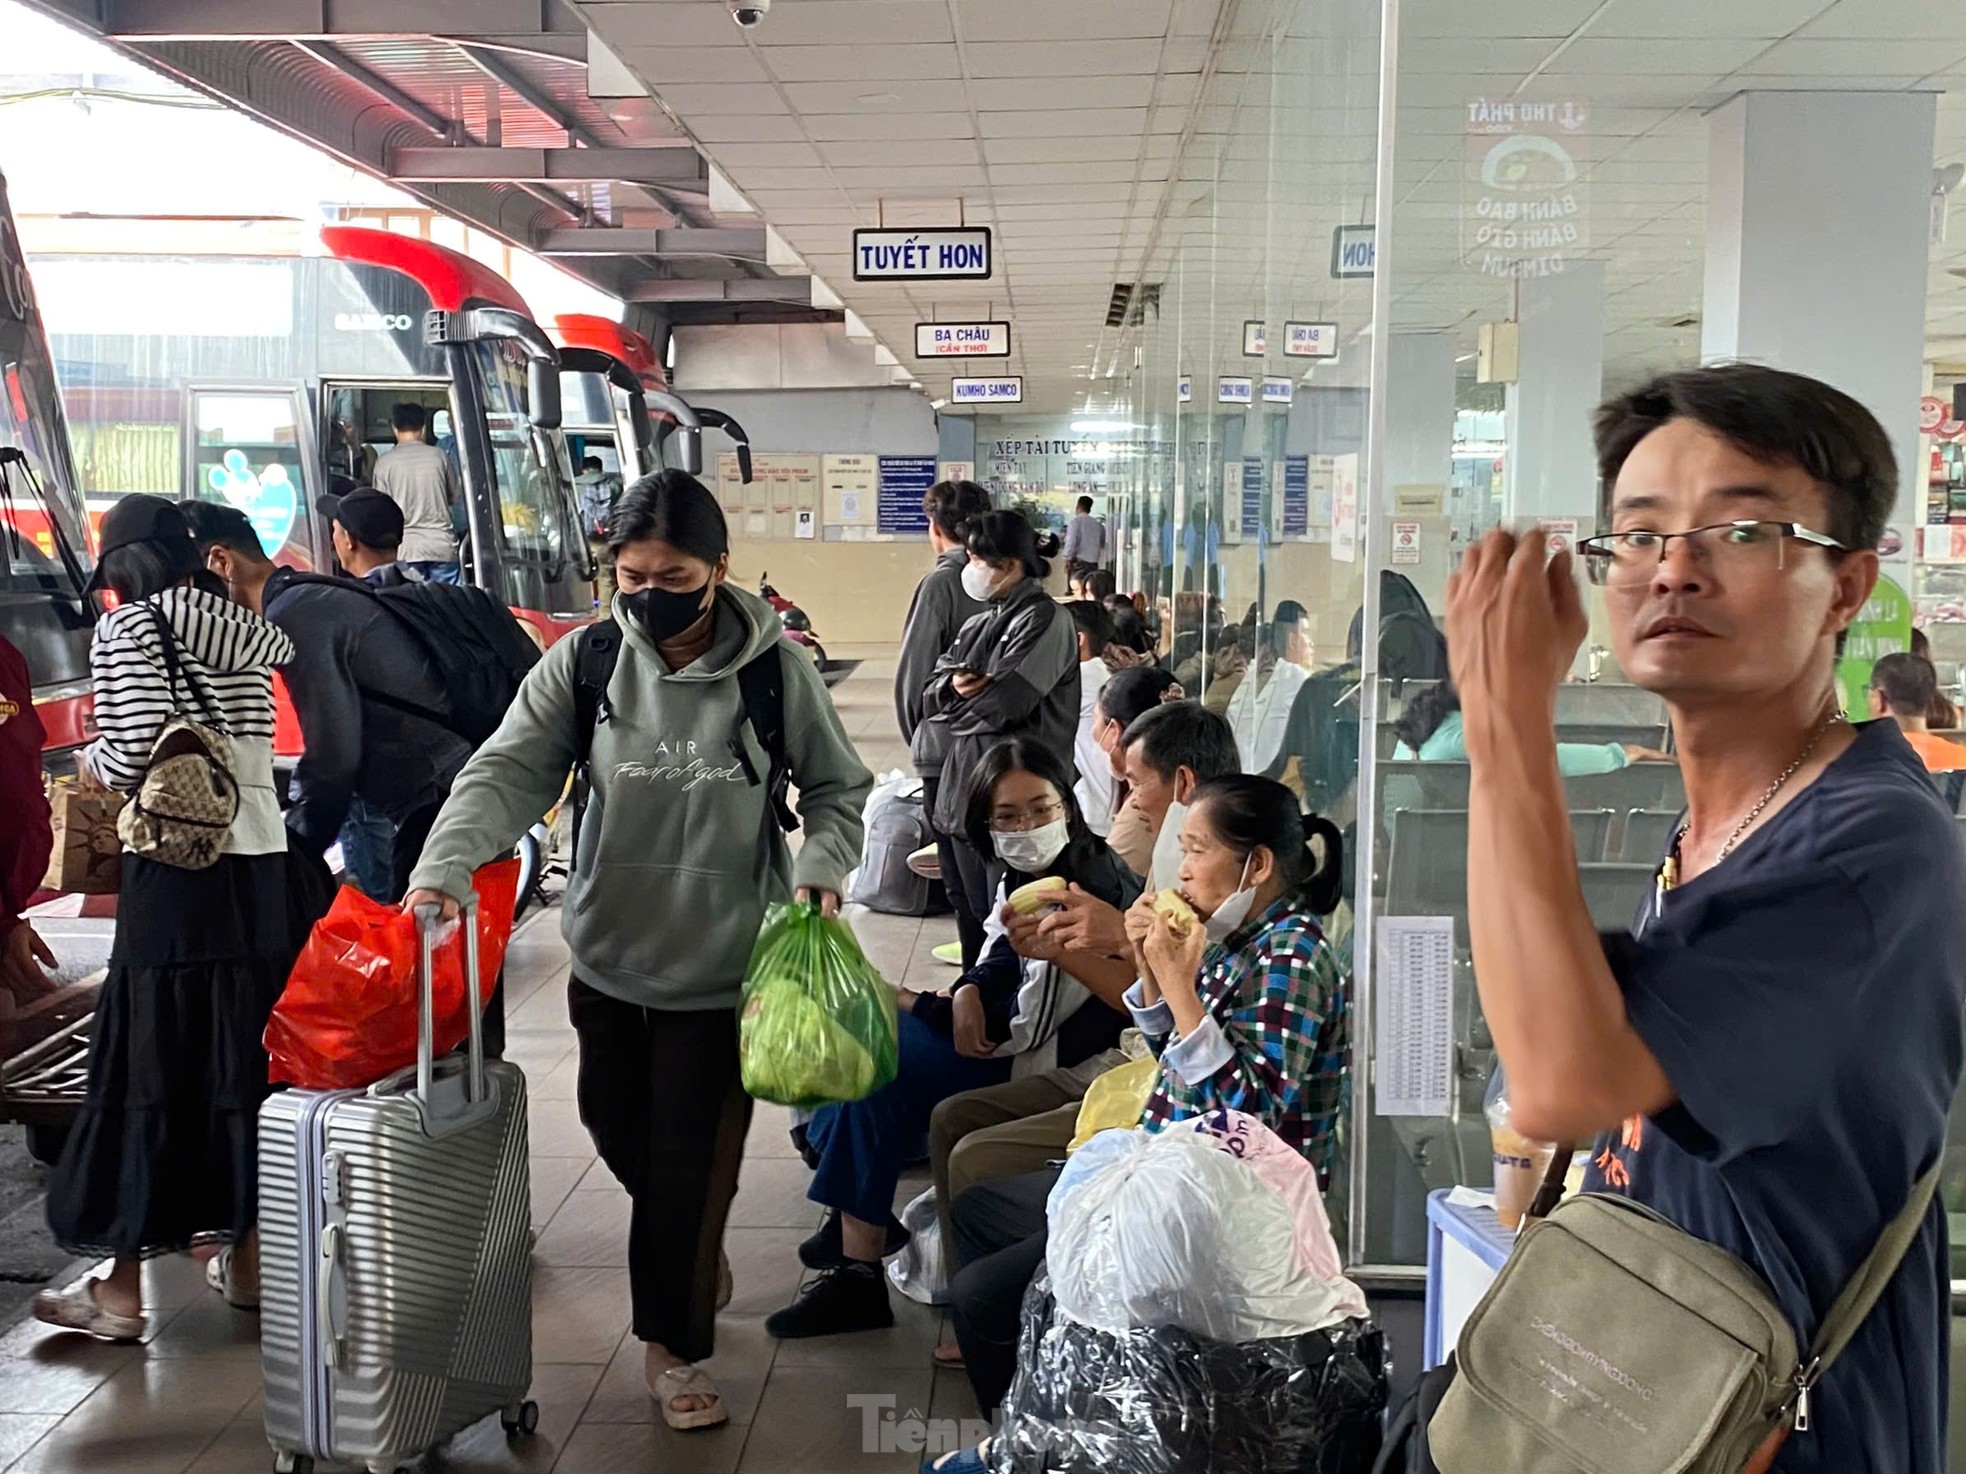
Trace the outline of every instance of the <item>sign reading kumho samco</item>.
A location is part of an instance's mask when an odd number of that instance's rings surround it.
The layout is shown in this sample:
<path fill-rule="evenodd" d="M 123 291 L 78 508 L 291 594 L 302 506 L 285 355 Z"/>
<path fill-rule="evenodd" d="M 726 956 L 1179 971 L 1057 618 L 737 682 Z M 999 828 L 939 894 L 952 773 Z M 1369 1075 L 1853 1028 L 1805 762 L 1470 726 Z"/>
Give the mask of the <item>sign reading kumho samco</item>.
<path fill-rule="evenodd" d="M 902 280 L 911 281 L 988 279 L 992 274 L 992 234 L 988 226 L 938 230 L 856 229 L 853 236 L 853 276 L 856 281 Z"/>
<path fill-rule="evenodd" d="M 1463 259 L 1470 268 L 1490 277 L 1539 277 L 1559 274 L 1589 246 L 1588 193 L 1572 149 L 1588 123 L 1588 107 L 1574 100 L 1540 102 L 1517 99 L 1477 99 L 1467 103 L 1462 242 Z"/>

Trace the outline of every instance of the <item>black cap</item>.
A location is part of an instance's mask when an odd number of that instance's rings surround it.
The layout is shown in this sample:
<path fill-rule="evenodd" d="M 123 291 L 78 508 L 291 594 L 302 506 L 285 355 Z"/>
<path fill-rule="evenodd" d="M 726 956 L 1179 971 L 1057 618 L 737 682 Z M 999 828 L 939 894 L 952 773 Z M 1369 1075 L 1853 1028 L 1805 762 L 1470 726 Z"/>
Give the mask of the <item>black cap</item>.
<path fill-rule="evenodd" d="M 367 487 L 360 487 L 342 496 L 323 495 L 317 499 L 316 509 L 340 524 L 357 543 L 374 549 L 393 549 L 400 546 L 404 533 L 404 517 L 399 504 L 388 495 Z"/>
<path fill-rule="evenodd" d="M 100 522 L 97 565 L 84 591 L 93 594 L 104 586 L 103 558 L 112 551 L 140 543 L 154 543 L 176 556 L 173 561 L 191 571 L 203 565 L 184 513 L 176 502 L 166 497 L 145 493 L 132 493 L 121 497 Z"/>

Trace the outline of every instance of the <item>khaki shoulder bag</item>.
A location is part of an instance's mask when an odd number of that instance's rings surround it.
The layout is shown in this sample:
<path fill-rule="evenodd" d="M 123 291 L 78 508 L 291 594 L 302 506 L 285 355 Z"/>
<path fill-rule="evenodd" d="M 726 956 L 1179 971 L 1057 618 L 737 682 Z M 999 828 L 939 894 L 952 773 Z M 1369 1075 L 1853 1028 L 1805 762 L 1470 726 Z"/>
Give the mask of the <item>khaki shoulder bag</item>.
<path fill-rule="evenodd" d="M 1798 1354 L 1794 1331 L 1762 1277 L 1742 1261 L 1624 1197 L 1593 1192 L 1564 1200 L 1529 1229 L 1460 1332 L 1456 1376 L 1427 1427 L 1429 1453 L 1442 1474 L 1760 1474 L 1790 1433 L 1808 1429 L 1810 1391 L 1844 1349 L 1896 1272 L 1932 1202 L 1944 1149 L 1831 1306 L 1806 1354 Z"/>

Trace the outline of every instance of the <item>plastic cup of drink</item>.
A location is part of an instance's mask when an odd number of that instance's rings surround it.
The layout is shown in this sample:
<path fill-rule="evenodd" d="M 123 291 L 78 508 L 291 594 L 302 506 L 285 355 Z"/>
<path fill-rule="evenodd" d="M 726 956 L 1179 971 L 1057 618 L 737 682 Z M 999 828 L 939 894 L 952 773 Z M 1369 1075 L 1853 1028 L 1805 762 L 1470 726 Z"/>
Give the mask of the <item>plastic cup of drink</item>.
<path fill-rule="evenodd" d="M 1491 1124 L 1493 1154 L 1495 1211 L 1502 1225 L 1512 1230 L 1518 1228 L 1549 1168 L 1555 1149 L 1553 1144 L 1529 1139 L 1504 1126 Z"/>

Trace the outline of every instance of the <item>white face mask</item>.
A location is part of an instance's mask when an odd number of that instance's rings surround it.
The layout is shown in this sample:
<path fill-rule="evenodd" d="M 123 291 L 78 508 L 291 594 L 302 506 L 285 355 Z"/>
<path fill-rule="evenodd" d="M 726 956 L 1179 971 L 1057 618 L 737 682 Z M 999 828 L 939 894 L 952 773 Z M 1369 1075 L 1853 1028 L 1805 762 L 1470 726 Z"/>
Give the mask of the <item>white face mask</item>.
<path fill-rule="evenodd" d="M 968 596 L 978 602 L 990 602 L 994 595 L 994 572 L 986 565 L 972 561 L 964 566 L 960 576 L 961 585 Z"/>
<path fill-rule="evenodd" d="M 1253 857 L 1253 851 L 1251 856 L 1246 856 L 1238 888 L 1217 907 L 1204 922 L 1204 935 L 1212 942 L 1222 942 L 1247 919 L 1255 898 L 1255 889 L 1247 885 L 1249 866 Z"/>
<path fill-rule="evenodd" d="M 1052 865 L 1066 846 L 1069 836 L 1069 821 L 1061 818 L 1032 830 L 1015 832 L 991 831 L 996 854 L 1007 865 L 1023 874 L 1038 875 Z"/>
<path fill-rule="evenodd" d="M 1183 857 L 1179 837 L 1188 809 L 1187 805 L 1177 801 L 1170 804 L 1156 840 L 1150 865 L 1150 882 L 1154 892 L 1179 886 L 1179 871 Z"/>

